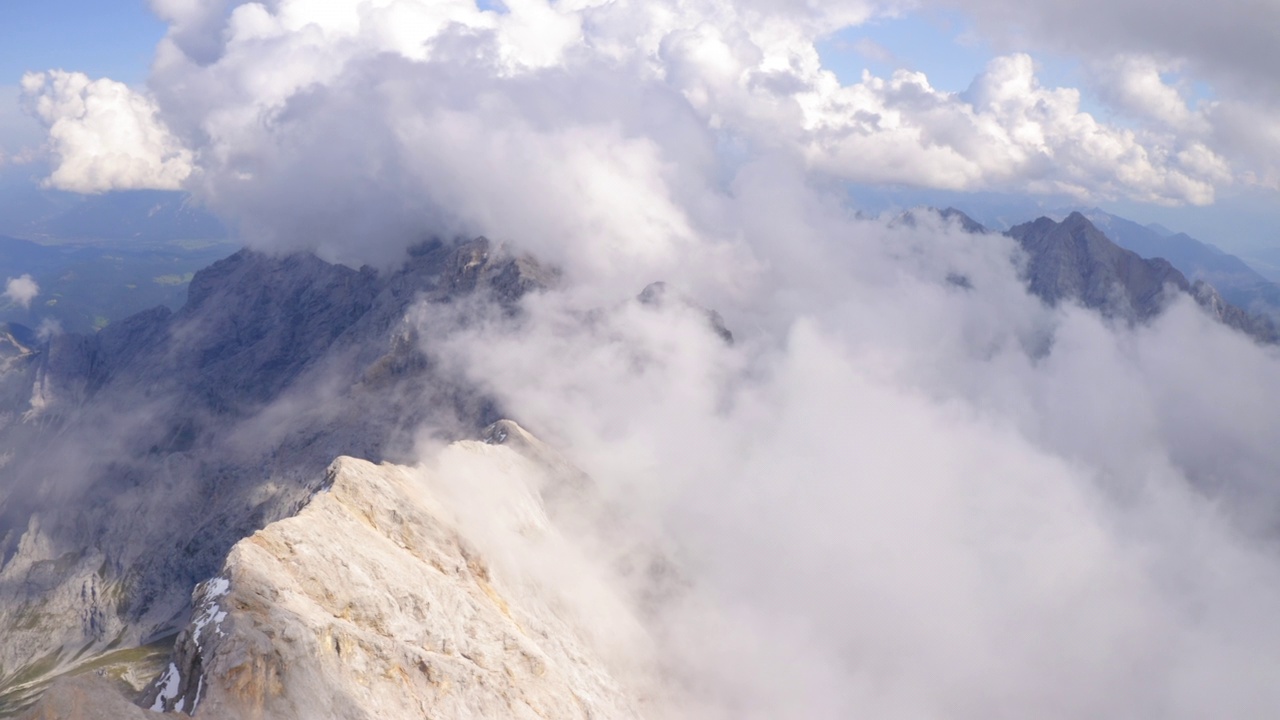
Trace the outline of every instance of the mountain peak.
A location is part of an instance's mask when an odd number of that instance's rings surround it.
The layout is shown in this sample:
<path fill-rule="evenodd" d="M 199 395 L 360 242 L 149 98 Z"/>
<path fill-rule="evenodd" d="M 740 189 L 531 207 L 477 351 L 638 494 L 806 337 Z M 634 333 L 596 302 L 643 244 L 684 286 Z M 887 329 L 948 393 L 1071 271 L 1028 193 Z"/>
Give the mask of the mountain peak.
<path fill-rule="evenodd" d="M 1028 259 L 1024 272 L 1030 291 L 1052 305 L 1071 299 L 1111 317 L 1131 322 L 1144 321 L 1156 315 L 1163 308 L 1166 285 L 1185 292 L 1190 286 L 1185 277 L 1165 262 L 1148 261 L 1115 245 L 1080 212 L 1074 211 L 1059 223 L 1046 217 L 1012 228 L 1007 234 L 1018 240 Z"/>
<path fill-rule="evenodd" d="M 1066 301 L 1075 301 L 1106 316 L 1132 323 L 1149 321 L 1163 310 L 1171 292 L 1188 293 L 1213 316 L 1229 326 L 1242 331 L 1263 342 L 1273 343 L 1280 339 L 1280 334 L 1269 319 L 1251 315 L 1222 299 L 1221 295 L 1207 283 L 1199 282 L 1193 287 L 1186 277 L 1163 258 L 1146 259 L 1115 244 L 1080 212 L 1075 211 L 1058 224 L 1046 217 L 1012 228 L 1007 234 L 1019 242 L 1027 257 L 1024 273 L 1030 291 L 1051 305 Z"/>
<path fill-rule="evenodd" d="M 628 686 L 626 672 L 616 673 L 578 613 L 563 611 L 574 602 L 555 585 L 506 558 L 486 556 L 495 532 L 541 538 L 558 532 L 539 495 L 540 473 L 555 470 L 524 450 L 538 442 L 512 422 L 500 427 L 523 442 L 498 445 L 463 440 L 446 448 L 438 469 L 412 468 L 340 457 L 328 467 L 326 490 L 294 516 L 274 522 L 233 547 L 215 578 L 196 586 L 191 621 L 178 637 L 173 663 L 145 695 L 146 704 L 154 710 L 194 712 L 205 718 L 267 717 L 294 720 L 331 716 L 353 697 L 378 696 L 379 718 L 476 717 L 637 718 L 639 702 Z M 592 604 L 605 603 L 610 611 L 628 613 L 626 601 L 612 592 L 601 577 L 585 576 Z M 483 477 L 486 492 L 465 502 L 482 504 L 484 523 L 476 524 L 460 507 L 456 489 L 476 482 Z M 554 562 L 531 550 L 531 559 Z M 552 543 L 532 543 L 529 547 L 560 547 Z"/>
<path fill-rule="evenodd" d="M 939 215 L 947 220 L 958 222 L 962 230 L 971 233 L 985 233 L 989 231 L 985 226 L 975 220 L 967 214 L 960 210 L 950 206 L 939 211 Z"/>

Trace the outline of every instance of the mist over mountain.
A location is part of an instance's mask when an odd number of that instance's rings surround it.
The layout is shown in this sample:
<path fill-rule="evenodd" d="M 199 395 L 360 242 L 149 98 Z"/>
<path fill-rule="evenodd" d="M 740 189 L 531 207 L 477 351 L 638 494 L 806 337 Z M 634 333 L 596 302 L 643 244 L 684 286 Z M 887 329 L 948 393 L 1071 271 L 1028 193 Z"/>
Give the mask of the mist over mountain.
<path fill-rule="evenodd" d="M 945 207 L 952 203 L 964 207 L 969 217 L 993 230 L 1003 232 L 1034 218 L 1045 217 L 1061 222 L 1074 212 L 1082 213 L 1114 243 L 1145 258 L 1163 258 L 1191 281 L 1201 280 L 1215 287 L 1227 301 L 1250 313 L 1274 316 L 1280 296 L 1272 263 L 1264 258 L 1268 251 L 1257 248 L 1250 250 L 1248 259 L 1226 252 L 1216 245 L 1198 240 L 1185 233 L 1171 230 L 1157 223 L 1145 225 L 1098 208 L 1082 206 L 1071 197 L 1036 198 L 1005 194 L 982 194 L 894 189 L 876 191 L 866 188 L 856 188 L 849 193 L 860 206 L 879 212 L 890 211 L 903 205 Z M 1214 238 L 1224 244 L 1232 239 L 1228 228 L 1224 226 Z"/>
<path fill-rule="evenodd" d="M 1247 259 L 1251 266 L 1257 270 L 1273 282 L 1280 282 L 1280 251 L 1274 248 L 1259 248 L 1248 254 Z"/>
<path fill-rule="evenodd" d="M 818 48 L 843 29 L 906 10 L 846 2 L 475 3 L 470 0 L 229 3 L 152 2 L 166 26 L 144 86 L 55 69 L 24 75 L 21 102 L 48 130 L 46 184 L 107 204 L 57 226 L 75 235 L 101 211 L 129 242 L 148 243 L 140 215 L 156 209 L 162 245 L 205 207 L 246 246 L 192 274 L 180 307 L 158 305 L 80 334 L 16 323 L 0 326 L 0 716 L 80 718 L 158 714 L 204 718 L 540 717 L 771 720 L 778 718 L 1271 718 L 1280 698 L 1268 668 L 1280 665 L 1280 443 L 1280 355 L 1273 324 L 1167 260 L 1125 250 L 1084 215 L 1041 212 L 1048 199 L 1206 206 L 1228 189 L 1270 183 L 1277 156 L 1262 139 L 1244 151 L 1240 97 L 1191 106 L 1169 68 L 1139 57 L 1113 58 L 1111 95 L 1158 118 L 1117 122 L 1093 112 L 1075 88 L 1054 87 L 1029 53 L 989 56 L 964 92 L 947 92 L 910 68 L 842 82 Z M 857 207 L 849 184 L 1031 196 L 1036 213 L 1002 213 L 995 233 L 957 209 Z M 15 268 L 3 294 L 21 309 L 39 308 L 52 281 Z M 189 191 L 190 205 L 164 197 L 114 192 Z M 1110 37 L 1070 22 L 1067 39 Z"/>
<path fill-rule="evenodd" d="M 555 269 L 489 240 L 416 245 L 398 270 L 353 269 L 305 255 L 272 256 L 246 249 L 197 273 L 180 311 L 156 308 L 89 335 L 12 336 L 5 364 L 4 566 L 0 571 L 5 711 L 26 708 L 57 676 L 108 667 L 107 686 L 60 681 L 34 713 L 95 705 L 83 693 L 123 693 L 147 707 L 211 717 L 311 717 L 317 712 L 383 718 L 458 701 L 550 708 L 572 695 L 615 706 L 605 715 L 727 716 L 764 659 L 738 646 L 734 661 L 693 651 L 770 628 L 774 611 L 836 623 L 833 609 L 770 591 L 747 577 L 767 573 L 770 587 L 818 586 L 865 603 L 867 582 L 912 593 L 939 578 L 908 572 L 891 582 L 841 542 L 829 545 L 795 523 L 842 526 L 845 514 L 940 512 L 966 534 L 978 517 L 942 498 L 969 493 L 995 453 L 1009 464 L 988 501 L 1002 507 L 1030 471 L 1058 477 L 1053 505 L 1029 505 L 1041 521 L 1079 523 L 1085 487 L 1113 522 L 1140 522 L 1151 502 L 1175 503 L 1177 519 L 1213 534 L 1217 521 L 1194 510 L 1202 501 L 1233 509 L 1235 532 L 1269 533 L 1280 501 L 1266 476 L 1271 445 L 1234 446 L 1235 480 L 1220 486 L 1222 418 L 1207 412 L 1163 428 L 1130 423 L 1128 430 L 1184 439 L 1161 456 L 1171 474 L 1141 492 L 1124 484 L 1138 436 L 1094 438 L 1085 417 L 1119 412 L 1125 393 L 1091 396 L 1071 410 L 1054 398 L 1077 382 L 1076 362 L 1103 363 L 1094 378 L 1131 387 L 1126 365 L 1140 363 L 1151 402 L 1188 403 L 1187 387 L 1164 378 L 1198 368 L 1161 368 L 1164 343 L 1213 342 L 1243 371 L 1270 372 L 1271 360 L 1167 263 L 1122 251 L 1081 215 L 1020 225 L 1007 237 L 988 233 L 959 211 L 913 213 L 908 220 L 842 219 L 848 255 L 830 251 L 831 279 L 854 277 L 879 289 L 836 307 L 868 359 L 849 366 L 809 327 L 781 346 L 757 332 L 730 334 L 726 321 L 660 283 L 595 306 Z M 574 456 L 572 464 L 534 439 L 521 440 L 529 466 L 479 496 L 483 465 L 438 472 L 447 493 L 407 520 L 422 474 L 413 468 L 350 477 L 324 469 L 339 454 L 433 467 L 448 441 L 471 437 L 513 411 Z M 930 399 L 898 394 L 903 372 L 952 403 L 1003 403 L 991 389 L 1012 380 L 1044 407 L 1030 410 L 1043 426 L 1010 436 L 976 416 L 951 429 Z M 952 321 L 962 322 L 934 338 L 956 377 L 904 355 L 872 376 L 855 369 L 886 349 L 922 346 L 877 313 Z M 841 450 L 812 457 L 805 494 L 781 498 L 811 424 L 859 428 L 861 461 Z M 566 554 L 582 552 L 574 584 L 591 579 L 616 610 L 590 623 L 556 599 Z M 761 718 L 801 706 L 813 711 L 857 701 L 818 681 L 800 697 L 783 688 L 757 687 Z M 921 421 L 932 427 L 937 459 L 908 462 L 883 433 Z M 772 648 L 809 673 L 834 666 L 838 647 L 805 643 Z M 505 636 L 503 613 L 525 613 L 518 625 L 553 623 L 554 647 Z M 785 563 L 804 549 L 861 569 L 852 577 Z M 437 526 L 469 538 L 450 552 L 400 539 Z M 1087 574 L 1072 582 L 1103 604 L 1140 601 Z M 359 688 L 388 672 L 419 678 L 381 702 Z M 927 481 L 938 499 L 876 498 L 886 473 L 906 490 Z M 507 529 L 473 524 L 511 502 L 536 509 Z M 1084 349 L 1110 336 L 1157 354 L 1124 358 Z M 1085 453 L 1100 475 L 1088 481 L 1052 458 L 1056 452 Z M 346 558 L 350 579 L 316 580 L 333 561 L 306 568 L 315 552 Z M 896 543 L 896 525 L 859 525 L 858 542 Z M 785 535 L 744 532 L 765 502 Z M 910 271 L 909 292 L 864 265 L 870 260 Z M 1195 562 L 1177 573 L 1201 592 L 1220 592 Z M 1012 606 L 1035 615 L 1046 609 L 1014 580 Z M 425 574 L 420 590 L 358 578 Z M 917 539 L 929 555 L 955 542 L 946 529 Z M 486 435 L 497 445 L 526 432 L 498 423 Z M 1263 560 L 1226 539 L 1221 552 L 1253 565 Z M 560 651 L 601 679 L 570 679 Z M 1052 545 L 1032 544 L 1018 562 L 1039 565 Z M 761 306 L 755 327 L 791 299 L 785 293 Z M 984 578 L 988 560 L 964 557 L 965 572 Z M 746 604 L 719 623 L 726 592 Z M 341 529 L 351 511 L 376 535 Z M 376 550 L 404 542 L 417 561 Z M 556 542 L 531 542 L 526 517 Z M 315 638 L 289 647 L 267 638 L 279 635 Z M 1234 633 L 1234 615 L 1223 615 L 1212 631 Z M 1077 630 L 1110 635 L 1072 612 Z M 1103 534 L 1112 563 L 1128 553 Z M 995 298 L 1008 324 L 988 325 Z M 1137 492 L 1133 509 L 1105 498 Z M 397 472 L 406 490 L 377 489 Z M 459 552 L 460 571 L 435 553 Z M 350 587 L 347 601 L 318 587 Z M 883 641 L 896 644 L 909 625 L 899 625 Z M 357 510 L 370 502 L 402 510 Z M 1143 590 L 1141 604 L 1165 602 Z M 937 611 L 967 613 L 949 602 Z"/>
<path fill-rule="evenodd" d="M 16 340 L 2 379 L 10 404 L 6 406 L 3 513 L 0 517 L 0 609 L 7 632 L 0 663 L 8 687 L 36 664 L 38 676 L 64 668 L 72 659 L 147 642 L 176 630 L 188 606 L 191 585 L 214 572 L 232 543 L 264 524 L 295 512 L 315 491 L 324 467 L 339 453 L 371 458 L 407 457 L 426 418 L 440 436 L 465 434 L 497 418 L 484 396 L 453 385 L 416 348 L 416 330 L 404 317 L 411 302 L 460 303 L 471 293 L 491 294 L 508 304 L 553 276 L 526 261 L 507 257 L 483 239 L 453 247 L 438 243 L 421 245 L 401 271 L 385 274 L 330 265 L 310 256 L 275 258 L 244 250 L 196 274 L 187 302 L 176 314 L 161 306 L 89 335 L 62 334 L 34 342 Z M 74 623 L 54 609 L 66 602 L 77 608 Z"/>

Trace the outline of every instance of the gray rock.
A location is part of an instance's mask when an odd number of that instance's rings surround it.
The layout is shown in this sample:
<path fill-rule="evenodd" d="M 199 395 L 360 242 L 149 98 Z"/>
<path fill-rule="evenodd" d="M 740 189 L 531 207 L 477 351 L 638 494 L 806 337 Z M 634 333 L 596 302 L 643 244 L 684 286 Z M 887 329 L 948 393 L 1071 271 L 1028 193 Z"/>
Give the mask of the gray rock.
<path fill-rule="evenodd" d="M 1019 242 L 1026 255 L 1026 264 L 1023 269 L 1030 291 L 1052 305 L 1070 299 L 1099 311 L 1105 316 L 1131 322 L 1147 321 L 1163 309 L 1168 291 L 1189 291 L 1190 285 L 1184 276 L 1163 259 L 1147 260 L 1114 244 L 1080 213 L 1073 213 L 1059 224 L 1045 217 L 1013 228 L 1007 233 Z"/>
<path fill-rule="evenodd" d="M 42 699 L 31 709 L 19 716 L 19 720 L 160 720 L 161 715 L 146 711 L 129 702 L 107 681 L 93 674 L 87 674 L 60 679 L 54 683 Z"/>
<path fill-rule="evenodd" d="M 1075 212 L 1059 223 L 1045 217 L 1012 228 L 1007 234 L 1017 240 L 1025 254 L 1022 271 L 1031 292 L 1050 304 L 1072 301 L 1101 312 L 1104 316 L 1132 324 L 1149 321 L 1163 310 L 1173 293 L 1188 293 L 1215 318 L 1261 342 L 1276 343 L 1280 338 L 1274 323 L 1267 317 L 1252 315 L 1227 302 L 1208 284 L 1198 280 L 1195 287 L 1169 262 L 1160 258 L 1146 259 L 1113 243 L 1081 213 Z"/>
<path fill-rule="evenodd" d="M 469 436 L 499 417 L 495 402 L 428 361 L 405 312 L 419 302 L 443 332 L 492 300 L 511 313 L 523 295 L 554 283 L 557 274 L 482 238 L 458 244 L 430 243 L 417 247 L 400 270 L 386 273 L 330 265 L 310 256 L 273 257 L 245 250 L 196 274 L 187 304 L 176 313 L 160 308 L 114 323 L 93 336 L 60 335 L 34 348 L 16 345 L 0 375 L 0 459 L 0 695 L 15 682 L 58 674 L 116 647 L 136 646 L 176 631 L 188 619 L 191 585 L 217 571 L 233 543 L 276 520 L 293 515 L 315 492 L 324 467 L 337 455 L 350 454 L 381 460 L 407 457 L 412 439 L 407 433 L 429 419 L 447 438 Z"/>
<path fill-rule="evenodd" d="M 412 718 L 635 718 L 641 705 L 626 666 L 643 663 L 648 645 L 623 600 L 611 594 L 602 578 L 583 572 L 573 596 L 591 596 L 590 614 L 612 614 L 611 623 L 635 628 L 639 639 L 621 667 L 612 667 L 565 591 L 524 568 L 566 560 L 554 554 L 560 532 L 544 510 L 540 491 L 560 470 L 513 447 L 536 452 L 539 443 L 512 422 L 498 429 L 512 444 L 460 442 L 445 450 L 441 468 L 433 471 L 340 458 L 327 470 L 326 489 L 295 517 L 275 522 L 234 545 L 217 577 L 196 588 L 192 619 L 178 639 L 172 663 L 142 699 L 145 707 L 209 719 Z M 519 537 L 531 563 L 493 563 L 484 550 L 496 533 Z M 467 496 L 465 504 L 482 503 L 483 507 L 458 507 L 453 489 L 482 481 L 485 492 Z"/>

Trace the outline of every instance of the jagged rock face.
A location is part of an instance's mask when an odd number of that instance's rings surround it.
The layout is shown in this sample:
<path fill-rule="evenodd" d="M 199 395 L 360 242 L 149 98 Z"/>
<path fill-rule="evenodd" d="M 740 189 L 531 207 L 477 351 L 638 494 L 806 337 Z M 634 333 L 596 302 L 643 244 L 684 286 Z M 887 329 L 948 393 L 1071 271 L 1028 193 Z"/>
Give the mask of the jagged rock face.
<path fill-rule="evenodd" d="M 113 324 L 94 336 L 63 335 L 37 347 L 15 350 L 0 374 L 0 394 L 15 405 L 0 408 L 0 455 L 8 460 L 0 469 L 0 705 L 13 684 L 51 676 L 115 647 L 137 645 L 175 631 L 187 617 L 192 583 L 215 572 L 235 542 L 274 520 L 292 515 L 311 496 L 326 464 L 341 453 L 380 459 L 402 457 L 410 445 L 407 433 L 432 418 L 437 426 L 465 436 L 495 419 L 496 409 L 481 394 L 436 371 L 419 349 L 421 340 L 405 317 L 408 306 L 423 301 L 447 315 L 466 297 L 490 297 L 511 308 L 522 294 L 554 281 L 554 274 L 480 239 L 454 246 L 437 243 L 420 246 L 397 273 L 335 267 L 308 255 L 276 258 L 245 250 L 195 275 L 188 304 L 174 314 L 161 307 Z"/>
<path fill-rule="evenodd" d="M 32 401 L 33 388 L 29 382 L 30 370 L 37 360 L 38 340 L 30 329 L 18 324 L 0 324 L 0 433 L 12 425 L 20 423 Z M 0 451 L 0 473 L 15 457 L 12 451 Z M 11 489 L 0 486 L 0 505 Z M 3 531 L 0 527 L 0 554 L 6 544 Z"/>
<path fill-rule="evenodd" d="M 557 531 L 543 507 L 538 486 L 546 476 L 537 462 L 508 447 L 467 441 L 445 450 L 450 459 L 438 472 L 339 458 L 328 471 L 329 487 L 295 517 L 275 522 L 235 545 L 218 577 L 198 586 L 192 620 L 178 640 L 174 662 L 143 701 L 150 709 L 191 713 L 198 718 L 612 718 L 638 717 L 639 701 L 596 648 L 590 633 L 560 592 L 522 573 L 520 567 L 491 562 L 485 552 L 487 531 L 468 522 L 448 487 L 466 488 L 469 504 L 477 495 L 490 501 L 477 510 L 531 547 L 554 547 Z M 616 601 L 615 618 L 627 616 L 622 602 L 595 591 L 592 611 Z"/>
<path fill-rule="evenodd" d="M 1019 241 L 1025 253 L 1024 274 L 1031 292 L 1051 304 L 1070 300 L 1099 311 L 1105 316 L 1132 323 L 1145 322 L 1159 314 L 1168 301 L 1170 291 L 1187 293 L 1217 320 L 1262 342 L 1273 343 L 1280 341 L 1280 332 L 1269 318 L 1252 315 L 1225 301 L 1213 287 L 1200 280 L 1191 285 L 1183 274 L 1162 258 L 1146 259 L 1113 243 L 1082 214 L 1075 211 L 1059 224 L 1046 217 L 1012 228 L 1007 234 Z"/>
<path fill-rule="evenodd" d="M 1273 344 L 1280 343 L 1280 330 L 1269 316 L 1261 315 L 1252 315 L 1225 300 L 1213 286 L 1201 280 L 1197 280 L 1192 286 L 1191 292 L 1198 304 L 1223 324 L 1241 331 L 1262 342 Z"/>
<path fill-rule="evenodd" d="M 1110 317 L 1130 322 L 1147 321 L 1163 310 L 1167 285 L 1178 291 L 1189 291 L 1190 285 L 1184 276 L 1167 262 L 1159 258 L 1147 260 L 1114 244 L 1080 213 L 1073 213 L 1059 224 L 1046 217 L 1013 228 L 1007 233 L 1020 243 L 1027 256 L 1024 272 L 1031 292 L 1052 304 L 1067 300 L 1075 300 Z"/>

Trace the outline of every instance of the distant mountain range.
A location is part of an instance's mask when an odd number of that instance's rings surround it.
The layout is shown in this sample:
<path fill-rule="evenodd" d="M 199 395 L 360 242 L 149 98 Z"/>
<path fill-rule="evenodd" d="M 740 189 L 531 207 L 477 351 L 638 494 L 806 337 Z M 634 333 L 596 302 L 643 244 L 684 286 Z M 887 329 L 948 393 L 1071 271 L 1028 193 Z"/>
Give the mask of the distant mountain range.
<path fill-rule="evenodd" d="M 45 243 L 112 241 L 128 240 L 139 244 L 166 243 L 177 240 L 227 240 L 232 234 L 221 221 L 194 202 L 187 193 L 147 190 L 120 191 L 96 195 L 85 195 L 23 187 L 0 187 L 0 234 Z"/>
<path fill-rule="evenodd" d="M 1257 248 L 1253 249 L 1243 258 L 1250 266 L 1272 282 L 1280 282 L 1280 246 L 1273 247 Z"/>
<path fill-rule="evenodd" d="M 0 187 L 0 291 L 8 279 L 30 274 L 41 290 L 28 308 L 0 298 L 0 322 L 14 322 L 33 327 L 52 319 L 67 332 L 92 332 L 112 322 L 161 304 L 175 310 L 185 301 L 187 285 L 194 272 L 235 251 L 238 246 L 224 225 L 181 192 L 131 191 L 89 196 L 34 189 Z"/>
<path fill-rule="evenodd" d="M 1202 280 L 1210 284 L 1229 302 L 1251 313 L 1280 316 L 1280 285 L 1270 281 L 1243 260 L 1212 245 L 1195 239 L 1184 233 L 1174 233 L 1160 226 L 1144 226 L 1095 208 L 1082 213 L 1113 242 L 1146 258 L 1164 258 L 1190 280 Z"/>
<path fill-rule="evenodd" d="M 1115 244 L 1144 258 L 1161 258 L 1167 261 L 1190 281 L 1201 280 L 1214 287 L 1226 301 L 1252 314 L 1264 314 L 1280 321 L 1280 249 L 1254 251 L 1247 260 L 1231 254 L 1212 244 L 1154 223 L 1144 225 L 1097 208 L 1041 208 L 1030 202 L 999 202 L 988 198 L 978 204 L 980 212 L 969 212 L 966 205 L 966 217 L 994 231 L 1004 232 L 1032 218 L 1043 217 L 1060 222 L 1076 211 L 1087 218 Z"/>
<path fill-rule="evenodd" d="M 183 241 L 146 243 L 129 240 L 48 245 L 0 235 L 0 291 L 9 278 L 30 275 L 38 283 L 39 293 L 27 308 L 0 296 L 0 322 L 17 322 L 34 328 L 47 320 L 54 320 L 64 330 L 70 332 L 91 332 L 136 313 L 158 306 L 176 309 L 186 300 L 188 282 L 196 271 L 235 251 L 236 245 L 226 241 Z"/>
<path fill-rule="evenodd" d="M 1247 257 L 1233 255 L 1210 243 L 1170 229 L 1156 223 L 1144 225 L 1095 207 L 1071 206 L 1062 202 L 1047 204 L 1027 198 L 988 193 L 956 194 L 934 197 L 936 193 L 906 194 L 907 205 L 943 207 L 953 205 L 963 208 L 967 216 L 994 231 L 1004 232 L 1024 222 L 1040 217 L 1061 221 L 1075 211 L 1090 219 L 1112 242 L 1145 258 L 1164 258 L 1191 281 L 1202 280 L 1214 286 L 1226 300 L 1252 313 L 1267 314 L 1280 321 L 1280 247 L 1251 250 Z M 893 197 L 862 194 L 856 197 L 867 202 L 863 207 L 871 210 L 894 206 Z"/>
<path fill-rule="evenodd" d="M 1158 315 L 1170 301 L 1169 292 L 1186 292 L 1203 308 L 1221 322 L 1264 343 L 1280 343 L 1280 329 L 1269 313 L 1251 312 L 1229 301 L 1210 283 L 1202 279 L 1191 280 L 1168 260 L 1162 257 L 1145 257 L 1114 242 L 1082 213 L 1073 212 L 1060 222 L 1045 217 L 1010 228 L 1005 234 L 1017 240 L 1026 255 L 1022 273 L 1029 291 L 1051 305 L 1072 300 L 1107 317 L 1130 323 L 1146 322 Z M 944 217 L 956 222 L 967 232 L 983 232 L 987 229 L 959 210 L 948 208 L 939 212 Z M 1129 223 L 1123 219 L 1106 216 L 1112 224 Z"/>

